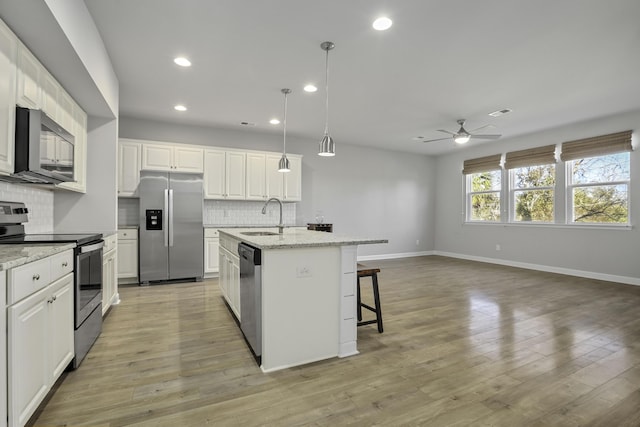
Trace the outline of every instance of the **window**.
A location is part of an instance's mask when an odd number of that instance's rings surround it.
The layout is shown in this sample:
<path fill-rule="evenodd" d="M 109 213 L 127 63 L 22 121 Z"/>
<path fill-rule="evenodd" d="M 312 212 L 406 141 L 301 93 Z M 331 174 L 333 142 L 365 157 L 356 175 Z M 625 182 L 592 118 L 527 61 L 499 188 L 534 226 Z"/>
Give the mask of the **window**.
<path fill-rule="evenodd" d="M 554 215 L 555 166 L 556 160 L 555 153 L 556 149 L 555 144 L 546 146 L 506 153 L 505 166 L 510 172 L 509 190 L 511 211 L 509 220 L 513 222 L 539 222 L 554 223 Z"/>
<path fill-rule="evenodd" d="M 630 175 L 630 152 L 623 152 L 614 154 L 572 160 L 567 163 L 569 210 L 571 214 L 571 221 L 575 223 L 608 223 L 629 224 L 628 209 L 628 195 Z"/>
<path fill-rule="evenodd" d="M 494 170 L 492 171 L 480 172 L 467 175 L 467 185 L 470 191 L 467 194 L 467 205 L 469 208 L 467 214 L 468 221 L 492 221 L 496 222 L 500 221 L 501 204 L 500 203 L 501 181 L 501 170 Z"/>
<path fill-rule="evenodd" d="M 612 134 L 562 143 L 562 160 L 566 162 L 567 188 L 567 215 L 569 223 L 623 224 L 629 224 L 629 190 L 630 172 L 631 130 Z"/>
<path fill-rule="evenodd" d="M 464 199 L 467 223 L 529 224 L 610 225 L 627 226 L 631 223 L 629 209 L 632 150 L 632 130 L 516 151 L 464 161 L 463 169 L 465 190 Z M 562 167 L 556 166 L 559 161 L 563 163 Z"/>
<path fill-rule="evenodd" d="M 478 221 L 499 222 L 501 218 L 501 200 L 502 172 L 500 164 L 501 158 L 501 154 L 474 159 L 464 161 L 463 173 L 466 177 L 466 221 Z"/>
<path fill-rule="evenodd" d="M 546 165 L 528 166 L 511 169 L 510 174 L 511 205 L 513 209 L 511 213 L 511 217 L 512 221 L 521 222 L 543 222 L 554 223 L 554 198 L 555 176 L 555 164 L 544 164 Z"/>

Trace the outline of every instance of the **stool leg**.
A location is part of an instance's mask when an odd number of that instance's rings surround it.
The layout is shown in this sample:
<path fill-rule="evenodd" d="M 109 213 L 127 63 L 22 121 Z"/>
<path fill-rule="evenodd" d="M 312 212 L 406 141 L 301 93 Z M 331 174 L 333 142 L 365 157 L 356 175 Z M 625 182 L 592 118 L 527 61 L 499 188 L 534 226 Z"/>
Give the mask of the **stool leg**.
<path fill-rule="evenodd" d="M 379 293 L 377 275 L 375 272 L 372 277 L 373 287 L 374 298 L 376 311 L 376 317 L 378 330 L 379 334 L 383 332 L 383 326 L 381 308 Z"/>
<path fill-rule="evenodd" d="M 361 277 L 357 276 L 357 320 L 360 321 L 362 320 L 361 295 L 360 286 L 360 278 Z"/>

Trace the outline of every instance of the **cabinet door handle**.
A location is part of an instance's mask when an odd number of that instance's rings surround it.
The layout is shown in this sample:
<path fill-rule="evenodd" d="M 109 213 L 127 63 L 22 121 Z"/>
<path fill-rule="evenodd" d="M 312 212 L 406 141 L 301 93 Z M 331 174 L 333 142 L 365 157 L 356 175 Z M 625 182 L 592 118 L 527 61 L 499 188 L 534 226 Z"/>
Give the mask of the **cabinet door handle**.
<path fill-rule="evenodd" d="M 55 299 L 51 298 L 47 300 L 47 303 L 52 304 L 54 300 Z"/>
<path fill-rule="evenodd" d="M 34 274 L 32 279 L 37 281 L 38 280 L 40 279 L 40 275 L 38 274 Z"/>
<path fill-rule="evenodd" d="M 66 261 L 62 263 L 62 267 L 67 267 L 68 265 L 68 261 L 67 263 Z"/>
<path fill-rule="evenodd" d="M 54 295 L 52 298 L 54 302 L 55 301 L 57 300 L 57 296 Z"/>

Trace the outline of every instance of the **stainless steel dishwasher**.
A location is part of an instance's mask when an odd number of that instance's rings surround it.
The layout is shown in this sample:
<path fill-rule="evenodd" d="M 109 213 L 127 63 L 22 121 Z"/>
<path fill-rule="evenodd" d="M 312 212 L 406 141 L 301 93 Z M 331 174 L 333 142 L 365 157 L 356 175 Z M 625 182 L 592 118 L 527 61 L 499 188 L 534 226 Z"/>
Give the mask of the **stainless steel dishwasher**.
<path fill-rule="evenodd" d="M 240 262 L 240 308 L 241 318 L 240 322 L 241 328 L 246 340 L 257 358 L 261 356 L 262 342 L 261 317 L 261 250 L 241 242 L 238 246 L 238 251 Z"/>

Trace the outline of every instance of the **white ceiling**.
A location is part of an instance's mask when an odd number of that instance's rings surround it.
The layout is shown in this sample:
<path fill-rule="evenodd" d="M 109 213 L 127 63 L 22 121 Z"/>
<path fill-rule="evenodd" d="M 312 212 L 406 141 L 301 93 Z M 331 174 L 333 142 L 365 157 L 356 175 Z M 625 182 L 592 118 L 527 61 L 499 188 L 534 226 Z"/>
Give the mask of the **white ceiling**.
<path fill-rule="evenodd" d="M 242 120 L 257 124 L 253 130 L 282 133 L 282 127 L 268 124 L 269 118 L 282 116 L 283 100 L 280 88 L 290 88 L 287 133 L 319 141 L 324 130 L 324 53 L 318 45 L 327 39 L 337 45 L 330 55 L 330 131 L 338 146 L 341 142 L 435 155 L 460 148 L 450 140 L 426 144 L 411 140 L 416 136 L 435 138 L 445 136 L 436 129 L 457 130 L 456 119 L 467 118 L 467 129 L 493 124 L 485 133 L 503 133 L 503 138 L 640 108 L 640 0 L 446 0 L 388 0 L 267 0 L 85 0 L 105 43 L 120 82 L 120 115 L 238 129 Z M 394 20 L 391 29 L 381 33 L 370 28 L 373 19 L 383 14 Z M 194 66 L 182 69 L 171 61 L 180 54 L 190 58 Z M 493 119 L 487 113 L 504 108 L 513 108 L 513 113 Z M 301 88 L 310 81 L 321 87 L 314 95 L 303 92 Z M 179 102 L 190 108 L 183 114 L 172 109 Z M 472 140 L 467 146 L 483 142 Z"/>

